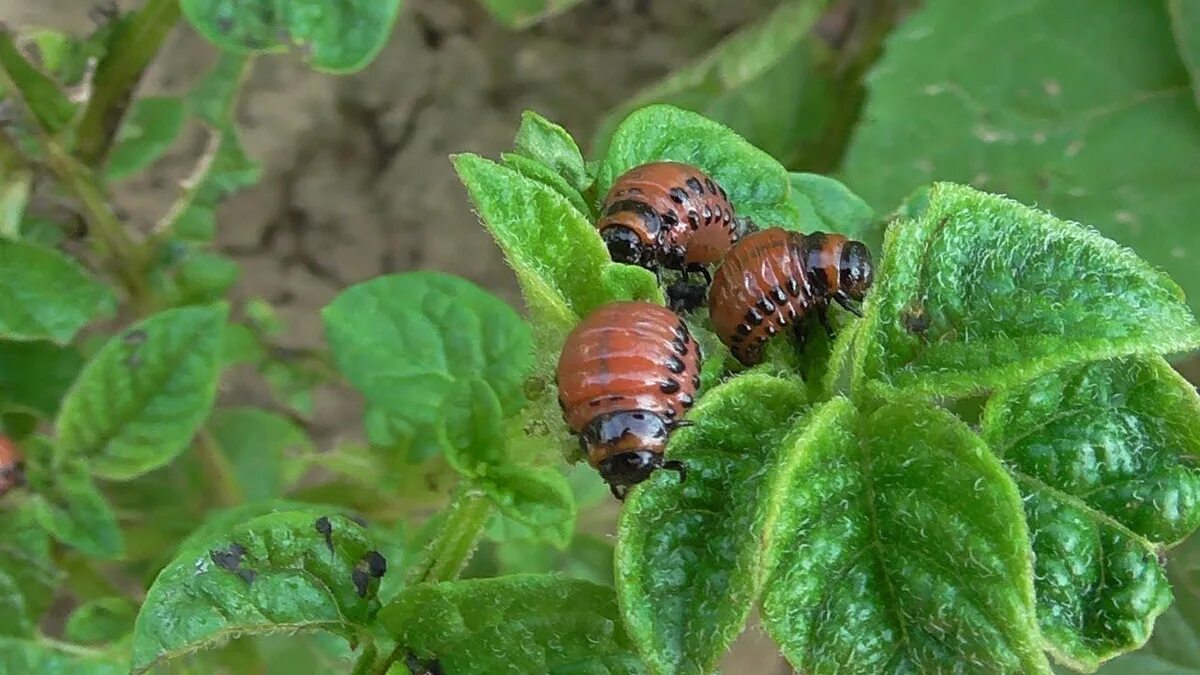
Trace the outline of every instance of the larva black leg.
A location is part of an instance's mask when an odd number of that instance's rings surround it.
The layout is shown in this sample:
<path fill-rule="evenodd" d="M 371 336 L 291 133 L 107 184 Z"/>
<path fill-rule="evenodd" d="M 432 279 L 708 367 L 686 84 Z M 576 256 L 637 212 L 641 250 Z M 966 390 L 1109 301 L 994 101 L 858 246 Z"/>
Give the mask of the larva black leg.
<path fill-rule="evenodd" d="M 692 284 L 686 281 L 685 276 L 672 283 L 666 290 L 669 307 L 677 313 L 691 312 L 704 304 L 707 294 L 707 286 Z"/>
<path fill-rule="evenodd" d="M 620 501 L 624 501 L 627 493 L 628 488 L 625 486 L 621 486 L 610 484 L 610 491 L 614 497 Z"/>
<path fill-rule="evenodd" d="M 807 342 L 807 324 L 805 321 L 797 319 L 793 325 L 793 332 L 797 345 L 797 350 L 799 353 L 803 353 Z"/>
<path fill-rule="evenodd" d="M 705 285 L 711 285 L 712 281 L 712 276 L 706 266 L 696 263 L 694 263 L 687 266 L 685 276 L 689 276 L 694 273 L 700 274 L 704 280 Z"/>
<path fill-rule="evenodd" d="M 661 465 L 663 469 L 677 472 L 679 478 L 679 482 L 681 483 L 685 482 L 687 473 L 686 466 L 683 462 L 676 460 L 668 460 Z"/>
<path fill-rule="evenodd" d="M 695 426 L 695 422 L 687 420 L 678 420 L 670 423 L 671 429 L 676 429 Z"/>
<path fill-rule="evenodd" d="M 862 312 L 857 307 L 853 306 L 847 297 L 839 293 L 834 295 L 833 298 L 839 305 L 859 318 L 863 317 Z"/>

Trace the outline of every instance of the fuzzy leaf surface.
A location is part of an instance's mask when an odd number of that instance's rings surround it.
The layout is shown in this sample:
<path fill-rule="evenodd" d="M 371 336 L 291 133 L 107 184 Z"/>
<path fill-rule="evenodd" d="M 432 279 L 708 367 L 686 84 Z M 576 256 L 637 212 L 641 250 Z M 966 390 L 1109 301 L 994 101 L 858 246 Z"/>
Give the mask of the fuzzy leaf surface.
<path fill-rule="evenodd" d="M 20 241 L 0 237 L 0 338 L 11 340 L 47 340 L 61 344 L 69 343 L 80 329 L 98 317 L 111 312 L 115 306 L 115 299 L 111 291 L 73 260 L 54 250 Z"/>
<path fill-rule="evenodd" d="M 618 595 L 625 624 L 652 673 L 710 673 L 745 625 L 762 583 L 761 548 L 766 514 L 772 507 L 770 479 L 776 472 L 776 453 L 794 419 L 800 415 L 806 400 L 802 382 L 758 373 L 743 375 L 706 393 L 687 418 L 697 425 L 677 431 L 666 454 L 687 464 L 687 480 L 681 484 L 673 472 L 659 471 L 633 489 L 622 507 L 615 563 Z"/>
<path fill-rule="evenodd" d="M 437 659 L 442 671 L 448 675 L 459 673 L 544 673 L 551 675 L 582 673 L 632 675 L 644 672 L 632 644 L 622 628 L 612 588 L 559 575 L 519 574 L 503 577 L 416 585 L 402 591 L 395 601 L 380 613 L 381 622 L 398 642 L 408 646 L 421 659 Z"/>
<path fill-rule="evenodd" d="M 1200 400 L 1194 388 L 1159 357 L 1140 357 L 1073 366 L 1001 392 L 988 402 L 983 421 L 984 436 L 1014 477 L 1022 494 L 1036 561 L 1035 579 L 1041 628 L 1056 656 L 1066 663 L 1093 671 L 1104 660 L 1140 647 L 1149 638 L 1156 617 L 1170 605 L 1171 591 L 1158 554 L 1200 527 Z"/>
<path fill-rule="evenodd" d="M 864 419 L 846 399 L 835 399 L 814 413 L 789 452 L 798 456 L 780 508 L 768 557 L 771 569 L 763 599 L 764 625 L 796 670 L 832 674 L 852 662 L 856 672 L 940 672 L 951 664 L 990 673 L 1049 673 L 1037 632 L 1027 531 L 1022 520 L 1020 496 L 1010 478 L 976 435 L 949 414 L 921 404 L 891 404 Z"/>
<path fill-rule="evenodd" d="M 876 284 L 868 296 L 865 321 L 857 351 L 856 382 L 886 392 L 949 397 L 978 393 L 1024 380 L 1067 364 L 1126 355 L 1182 352 L 1200 346 L 1200 329 L 1178 286 L 1159 270 L 1089 228 L 1061 220 L 1008 199 L 956 185 L 940 183 L 932 188 L 918 220 L 898 220 L 889 226 Z"/>
<path fill-rule="evenodd" d="M 228 307 L 223 304 L 166 310 L 137 323 L 111 338 L 83 369 L 62 404 L 61 412 L 56 422 L 57 449 L 62 456 L 83 458 L 94 475 L 111 480 L 127 480 L 167 464 L 185 449 L 213 406 L 219 375 L 222 338 Z"/>

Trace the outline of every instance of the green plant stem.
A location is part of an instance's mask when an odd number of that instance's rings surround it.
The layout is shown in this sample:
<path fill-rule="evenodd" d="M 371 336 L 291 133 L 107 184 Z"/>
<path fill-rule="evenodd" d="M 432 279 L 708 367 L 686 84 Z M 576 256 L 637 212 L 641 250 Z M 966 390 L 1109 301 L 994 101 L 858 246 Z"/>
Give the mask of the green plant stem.
<path fill-rule="evenodd" d="M 105 650 L 100 648 L 95 648 L 68 642 L 61 641 L 41 633 L 37 634 L 37 642 L 51 649 L 75 656 L 87 658 L 94 658 L 104 655 Z"/>
<path fill-rule="evenodd" d="M 493 503 L 482 493 L 466 487 L 461 489 L 443 514 L 439 516 L 443 519 L 440 528 L 423 550 L 421 557 L 408 573 L 408 584 L 431 583 L 456 579 L 474 552 L 484 529 L 493 511 Z M 357 666 L 354 672 L 372 672 L 378 675 L 385 675 L 391 666 L 407 652 L 407 646 L 398 643 L 388 656 L 373 669 Z"/>
<path fill-rule="evenodd" d="M 227 458 L 221 451 L 212 435 L 207 429 L 201 429 L 196 436 L 193 446 L 204 473 L 205 481 L 215 496 L 219 506 L 227 507 L 241 504 L 243 497 L 241 489 Z"/>
<path fill-rule="evenodd" d="M 458 493 L 447 509 L 440 528 L 424 549 L 420 559 L 409 571 L 408 580 L 410 584 L 433 583 L 455 579 L 472 556 L 492 511 L 492 502 L 482 493 L 466 487 Z"/>
<path fill-rule="evenodd" d="M 103 165 L 138 84 L 147 67 L 157 54 L 167 36 L 179 21 L 181 14 L 179 0 L 148 0 L 144 7 L 135 13 L 124 26 L 120 26 L 110 42 L 109 50 L 98 65 L 92 85 L 92 93 L 77 128 L 76 156 L 86 166 L 95 170 Z"/>

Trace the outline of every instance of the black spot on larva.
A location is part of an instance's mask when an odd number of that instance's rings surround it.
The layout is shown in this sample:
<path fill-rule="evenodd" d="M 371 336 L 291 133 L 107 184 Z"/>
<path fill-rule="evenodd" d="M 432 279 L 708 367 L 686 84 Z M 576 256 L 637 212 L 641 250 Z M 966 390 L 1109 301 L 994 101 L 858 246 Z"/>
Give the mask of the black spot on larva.
<path fill-rule="evenodd" d="M 603 399 L 593 399 L 589 401 L 588 405 L 592 407 L 599 407 L 603 401 L 601 400 Z"/>
<path fill-rule="evenodd" d="M 787 302 L 787 296 L 786 294 L 781 286 L 776 286 L 771 291 L 774 298 L 777 303 L 781 305 Z"/>
<path fill-rule="evenodd" d="M 645 420 L 645 416 L 644 414 L 639 412 L 640 413 L 636 413 L 632 414 L 632 416 L 635 420 L 640 421 L 641 421 Z"/>
<path fill-rule="evenodd" d="M 679 355 L 682 356 L 686 356 L 688 353 L 688 349 L 686 341 L 682 340 L 677 340 L 672 343 L 673 350 Z"/>
<path fill-rule="evenodd" d="M 665 394 L 673 394 L 679 391 L 681 387 L 680 383 L 674 379 L 669 379 L 660 383 L 660 391 Z"/>
<path fill-rule="evenodd" d="M 798 297 L 801 287 L 799 281 L 794 277 L 790 277 L 787 282 L 787 290 L 789 294 L 793 297 Z"/>
<path fill-rule="evenodd" d="M 752 327 L 748 323 L 744 323 L 738 325 L 736 329 L 738 335 L 743 336 L 748 336 L 752 331 Z"/>
<path fill-rule="evenodd" d="M 686 408 L 691 408 L 694 404 L 694 399 L 691 395 L 685 394 L 679 398 L 680 405 Z"/>
<path fill-rule="evenodd" d="M 711 179 L 707 178 L 705 180 L 705 184 L 709 192 L 713 194 L 718 194 L 718 191 L 714 183 Z"/>
<path fill-rule="evenodd" d="M 682 205 L 688 197 L 687 193 L 678 187 L 669 189 L 669 197 L 677 204 Z"/>
<path fill-rule="evenodd" d="M 365 598 L 369 589 L 370 577 L 367 570 L 356 566 L 352 572 L 351 579 L 355 587 L 357 593 L 360 598 Z"/>
<path fill-rule="evenodd" d="M 675 213 L 671 211 L 667 211 L 660 214 L 661 219 L 668 227 L 672 227 L 678 224 L 678 217 Z"/>
<path fill-rule="evenodd" d="M 387 562 L 384 556 L 377 551 L 371 551 L 366 554 L 365 559 L 367 566 L 367 570 L 370 575 L 375 578 L 381 578 L 387 573 Z"/>
<path fill-rule="evenodd" d="M 763 322 L 765 318 L 757 308 L 752 307 L 746 311 L 745 318 L 746 323 L 757 326 Z"/>
<path fill-rule="evenodd" d="M 668 419 L 672 419 L 676 417 L 676 412 L 672 409 L 667 409 L 664 414 Z"/>
<path fill-rule="evenodd" d="M 691 379 L 691 383 L 692 387 L 698 389 L 701 384 L 701 380 L 698 375 L 694 375 Z"/>
<path fill-rule="evenodd" d="M 725 189 L 723 187 L 719 186 L 718 185 L 718 189 L 722 198 L 727 200 L 728 196 Z"/>
<path fill-rule="evenodd" d="M 736 344 L 740 343 L 744 340 L 744 336 L 740 334 L 736 333 L 730 337 L 732 343 Z M 740 330 L 740 325 L 739 328 Z"/>
<path fill-rule="evenodd" d="M 685 368 L 684 362 L 679 358 L 675 356 L 671 356 L 667 361 L 666 366 L 668 370 L 674 374 L 681 374 Z"/>
<path fill-rule="evenodd" d="M 334 545 L 332 541 L 332 524 L 329 518 L 325 516 L 320 516 L 315 522 L 315 529 L 324 539 L 324 540 L 331 554 L 334 552 Z"/>
<path fill-rule="evenodd" d="M 775 304 L 771 302 L 769 298 L 763 297 L 758 300 L 757 307 L 767 315 L 775 313 L 776 308 Z"/>
<path fill-rule="evenodd" d="M 694 230 L 698 229 L 700 224 L 699 221 L 699 215 L 695 210 L 690 210 L 687 214 L 687 218 L 690 226 Z"/>
<path fill-rule="evenodd" d="M 777 331 L 776 327 L 772 325 L 768 325 L 766 329 L 767 335 L 772 336 L 776 335 Z"/>
<path fill-rule="evenodd" d="M 711 222 L 713 217 L 713 213 L 709 206 L 705 205 L 703 211 L 703 216 L 705 220 L 706 224 Z"/>
<path fill-rule="evenodd" d="M 698 195 L 702 195 L 704 190 L 700 181 L 694 177 L 688 177 L 685 182 L 687 186 L 690 190 Z"/>

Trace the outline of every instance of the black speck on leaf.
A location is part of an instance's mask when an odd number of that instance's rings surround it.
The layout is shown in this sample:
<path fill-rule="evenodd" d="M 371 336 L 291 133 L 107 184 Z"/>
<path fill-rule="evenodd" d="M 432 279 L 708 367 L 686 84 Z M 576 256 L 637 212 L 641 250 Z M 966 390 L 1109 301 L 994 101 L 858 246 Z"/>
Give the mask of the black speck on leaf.
<path fill-rule="evenodd" d="M 360 598 L 365 598 L 367 594 L 370 581 L 370 577 L 367 571 L 356 566 L 352 573 L 352 581 L 355 585 L 356 591 Z"/>
<path fill-rule="evenodd" d="M 210 550 L 210 556 L 214 563 L 226 570 L 233 572 L 237 572 L 241 564 L 243 558 L 246 552 L 245 548 L 239 544 L 233 543 L 226 550 L 216 549 Z"/>
<path fill-rule="evenodd" d="M 332 524 L 329 518 L 325 516 L 320 516 L 315 522 L 315 528 L 318 533 L 322 535 L 327 546 L 330 552 L 334 553 L 334 546 L 332 540 Z"/>
<path fill-rule="evenodd" d="M 124 334 L 123 341 L 126 345 L 135 346 L 143 344 L 147 339 L 147 333 L 141 329 L 136 329 Z"/>
<path fill-rule="evenodd" d="M 384 556 L 377 551 L 369 551 L 364 558 L 367 564 L 368 571 L 373 578 L 381 578 L 386 574 L 387 568 L 387 562 Z"/>

